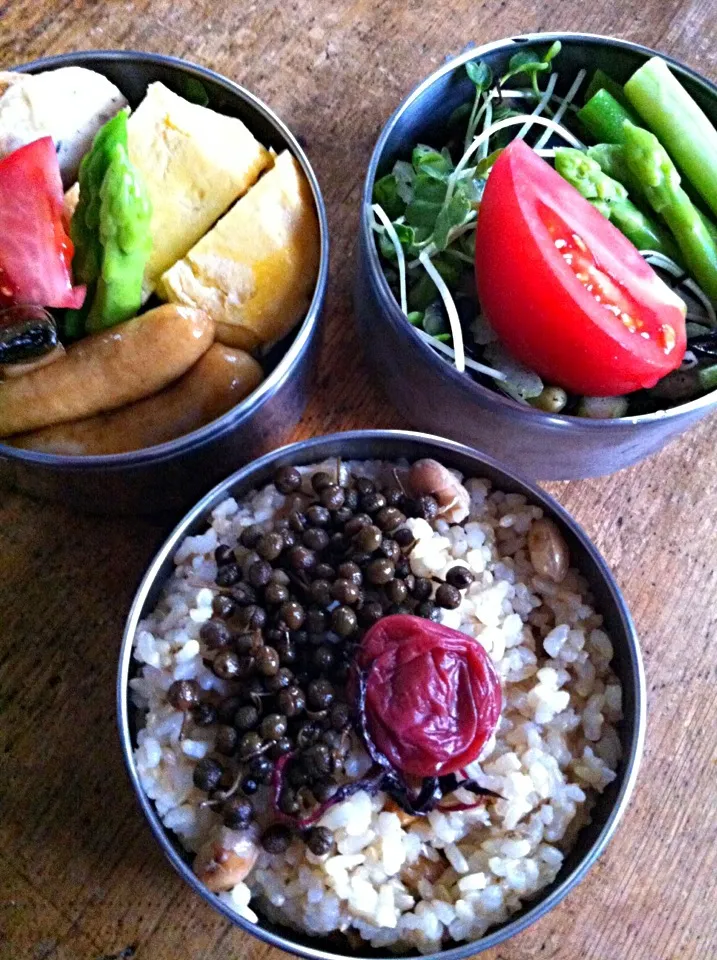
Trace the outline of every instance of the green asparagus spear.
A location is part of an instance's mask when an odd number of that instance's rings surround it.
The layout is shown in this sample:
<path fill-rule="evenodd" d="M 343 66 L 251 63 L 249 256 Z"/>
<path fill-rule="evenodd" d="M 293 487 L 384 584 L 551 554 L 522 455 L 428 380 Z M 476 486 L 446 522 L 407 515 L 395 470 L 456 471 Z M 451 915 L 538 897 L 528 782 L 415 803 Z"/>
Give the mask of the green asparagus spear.
<path fill-rule="evenodd" d="M 652 220 L 630 201 L 627 190 L 623 184 L 605 174 L 597 161 L 581 151 L 569 148 L 557 148 L 555 158 L 555 169 L 608 219 L 640 250 L 652 250 L 662 253 L 672 259 L 679 258 L 679 251 L 666 230 Z"/>
<path fill-rule="evenodd" d="M 717 225 L 712 221 L 700 210 L 696 208 L 699 216 L 708 232 L 717 245 Z"/>
<path fill-rule="evenodd" d="M 612 202 L 619 202 L 628 200 L 628 191 L 624 185 L 604 173 L 597 161 L 580 150 L 560 147 L 555 150 L 555 168 L 560 175 L 578 189 L 582 196 L 589 200 L 598 200 Z"/>
<path fill-rule="evenodd" d="M 88 293 L 82 308 L 66 310 L 62 322 L 64 335 L 71 339 L 80 338 L 85 331 L 86 318 L 90 308 L 93 290 L 100 273 L 102 253 L 99 235 L 100 201 L 100 188 L 110 163 L 114 146 L 118 143 L 127 143 L 127 115 L 125 111 L 121 111 L 101 128 L 95 136 L 92 146 L 81 162 L 78 179 L 80 191 L 78 203 L 70 224 L 70 235 L 75 248 L 72 265 L 74 274 L 78 281 L 88 286 Z"/>
<path fill-rule="evenodd" d="M 590 134 L 598 141 L 605 141 L 609 143 L 623 143 L 622 125 L 626 120 L 638 124 L 638 119 L 632 111 L 623 107 L 606 89 L 599 89 L 577 113 L 577 117 Z"/>
<path fill-rule="evenodd" d="M 127 113 L 121 112 L 105 124 L 96 135 L 91 149 L 82 162 L 79 175 L 80 199 L 70 226 L 71 236 L 76 247 L 73 265 L 77 277 L 89 286 L 83 309 L 65 311 L 65 334 L 74 337 L 122 322 L 135 314 L 141 305 L 141 286 L 144 267 L 149 256 L 151 245 L 149 229 L 150 213 L 149 202 L 136 170 L 129 160 L 127 148 Z"/>
<path fill-rule="evenodd" d="M 114 147 L 111 163 L 101 184 L 99 228 L 102 252 L 101 271 L 91 309 L 87 321 L 87 330 L 93 332 L 123 322 L 136 314 L 141 304 L 142 282 L 145 265 L 151 251 L 151 240 L 149 230 L 151 207 L 142 183 L 135 168 L 131 163 L 125 146 L 118 142 Z"/>
<path fill-rule="evenodd" d="M 643 201 L 647 203 L 643 187 L 639 179 L 634 177 L 626 162 L 623 147 L 617 144 L 609 143 L 601 143 L 588 148 L 587 156 L 597 162 L 604 173 L 611 178 L 620 182 L 627 188 L 629 194 L 633 199 Z"/>
<path fill-rule="evenodd" d="M 626 186 L 631 197 L 649 207 L 643 184 L 633 175 L 625 161 L 625 155 L 624 148 L 617 144 L 602 143 L 589 148 L 588 155 L 598 163 L 605 174 L 622 183 Z M 717 243 L 717 225 L 705 214 L 695 207 L 697 213 L 713 240 Z M 678 264 L 682 265 L 681 257 L 672 257 Z"/>
<path fill-rule="evenodd" d="M 635 72 L 625 86 L 625 93 L 645 123 L 658 138 L 714 214 L 717 214 L 717 129 L 672 73 L 664 60 L 654 56 Z"/>
<path fill-rule="evenodd" d="M 584 98 L 586 103 L 601 89 L 607 90 L 618 103 L 627 108 L 629 107 L 629 102 L 626 97 L 622 86 L 616 81 L 602 70 L 598 68 L 595 72 L 585 92 Z"/>
<path fill-rule="evenodd" d="M 633 175 L 642 181 L 646 196 L 654 210 L 663 217 L 679 246 L 688 269 L 710 299 L 717 300 L 717 246 L 689 198 L 680 185 L 680 175 L 655 135 L 630 123 L 624 123 L 625 145 L 625 160 Z"/>
<path fill-rule="evenodd" d="M 79 172 L 79 200 L 70 225 L 70 233 L 75 249 L 72 267 L 78 282 L 89 284 L 95 281 L 100 274 L 101 254 L 99 235 L 100 205 L 100 188 L 111 162 L 116 143 L 127 143 L 127 115 L 125 111 L 121 111 L 101 128 L 95 137 L 92 147 L 82 160 Z"/>

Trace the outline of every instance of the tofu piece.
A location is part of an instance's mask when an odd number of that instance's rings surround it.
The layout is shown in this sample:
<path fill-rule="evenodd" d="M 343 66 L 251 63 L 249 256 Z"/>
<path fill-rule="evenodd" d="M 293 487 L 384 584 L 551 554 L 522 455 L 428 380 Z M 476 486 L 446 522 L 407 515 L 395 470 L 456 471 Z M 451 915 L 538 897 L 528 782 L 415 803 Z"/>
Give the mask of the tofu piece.
<path fill-rule="evenodd" d="M 67 188 L 76 178 L 80 161 L 91 146 L 93 138 L 102 125 L 127 105 L 127 101 L 117 87 L 101 74 L 83 67 L 66 67 L 35 74 L 0 72 L 0 158 L 43 136 L 51 136 L 56 146 L 63 184 Z"/>
<path fill-rule="evenodd" d="M 272 161 L 271 156 L 240 120 L 225 116 L 185 100 L 157 81 L 149 86 L 145 97 L 128 121 L 128 141 L 130 158 L 142 176 L 152 204 L 151 237 L 153 246 L 145 271 L 143 290 L 146 298 L 152 291 L 162 273 L 183 257 L 237 198 L 243 195 Z"/>
<path fill-rule="evenodd" d="M 189 253 L 162 276 L 156 292 L 163 298 L 181 304 L 199 306 L 216 321 L 218 339 L 226 344 L 250 351 L 284 337 L 306 312 L 316 281 L 320 252 L 319 227 L 311 188 L 295 158 L 286 150 L 277 159 L 274 165 Z"/>

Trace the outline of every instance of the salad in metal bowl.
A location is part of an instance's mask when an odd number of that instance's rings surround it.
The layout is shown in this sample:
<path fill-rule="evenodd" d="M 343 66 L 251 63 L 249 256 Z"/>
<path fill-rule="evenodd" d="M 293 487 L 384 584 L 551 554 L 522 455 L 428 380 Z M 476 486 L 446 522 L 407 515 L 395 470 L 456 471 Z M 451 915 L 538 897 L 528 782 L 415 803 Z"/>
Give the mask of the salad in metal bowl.
<path fill-rule="evenodd" d="M 499 77 L 480 59 L 465 64 L 475 95 L 451 114 L 442 144 L 415 144 L 410 158 L 401 159 L 374 186 L 373 224 L 386 276 L 407 319 L 427 342 L 460 370 L 538 409 L 594 418 L 616 418 L 652 412 L 692 399 L 717 387 L 717 130 L 660 57 L 652 57 L 621 86 L 603 71 L 579 70 L 566 90 L 560 74 L 560 41 L 517 52 Z"/>

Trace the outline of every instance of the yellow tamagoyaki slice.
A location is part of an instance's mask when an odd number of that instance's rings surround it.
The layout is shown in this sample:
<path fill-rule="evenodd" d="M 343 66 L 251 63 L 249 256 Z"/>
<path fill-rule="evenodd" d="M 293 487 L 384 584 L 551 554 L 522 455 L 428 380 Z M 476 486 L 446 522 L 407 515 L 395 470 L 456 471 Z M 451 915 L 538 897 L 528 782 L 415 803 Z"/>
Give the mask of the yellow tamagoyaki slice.
<path fill-rule="evenodd" d="M 161 277 L 157 287 L 159 296 L 172 302 L 201 308 L 215 320 L 217 340 L 250 351 L 283 338 L 305 313 L 315 286 L 320 254 L 320 235 L 313 193 L 299 164 L 287 150 L 277 157 L 275 164 L 193 248 Z"/>
<path fill-rule="evenodd" d="M 152 250 L 146 266 L 143 288 L 145 298 L 150 294 L 162 273 L 184 256 L 228 208 L 251 187 L 262 171 L 272 163 L 272 157 L 242 122 L 186 100 L 171 91 L 160 82 L 149 85 L 145 98 L 128 120 L 128 143 L 130 159 L 140 172 L 152 205 L 151 233 Z"/>

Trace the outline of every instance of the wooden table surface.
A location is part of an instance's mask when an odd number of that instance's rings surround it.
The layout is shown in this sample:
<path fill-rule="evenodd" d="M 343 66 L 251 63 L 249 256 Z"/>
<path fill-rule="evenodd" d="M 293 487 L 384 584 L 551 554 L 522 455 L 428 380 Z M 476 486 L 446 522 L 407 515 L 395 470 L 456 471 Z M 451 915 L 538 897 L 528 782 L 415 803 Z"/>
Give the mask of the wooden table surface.
<path fill-rule="evenodd" d="M 279 960 L 279 954 L 232 928 L 187 888 L 167 865 L 138 813 L 121 761 L 115 728 L 114 679 L 123 622 L 136 584 L 167 530 L 157 520 L 84 517 L 13 494 L 2 496 L 0 521 L 0 959 L 11 960 L 183 960 L 187 958 Z M 321 372 L 297 438 L 337 429 L 404 426 L 371 384 L 359 360 L 351 316 L 352 254 L 362 176 L 377 132 L 393 108 L 414 84 L 471 41 L 478 43 L 523 32 L 558 29 L 617 35 L 667 51 L 715 79 L 717 75 L 717 3 L 713 0 L 589 0 L 432 0 L 222 0 L 4 0 L 0 5 L 0 67 L 50 54 L 92 47 L 146 49 L 188 58 L 216 69 L 258 93 L 305 139 L 327 201 L 332 232 L 332 278 Z M 586 528 L 612 565 L 635 616 L 645 655 L 649 692 L 647 749 L 632 805 L 608 851 L 566 901 L 523 934 L 484 955 L 489 960 L 714 960 L 717 956 L 717 526 L 716 416 L 637 468 L 603 479 L 548 486 Z"/>

